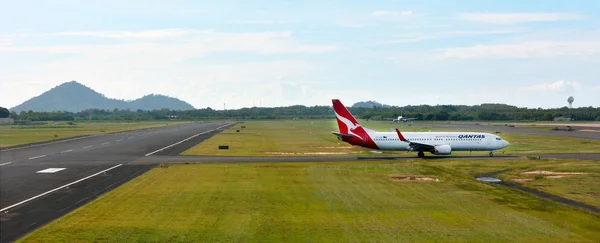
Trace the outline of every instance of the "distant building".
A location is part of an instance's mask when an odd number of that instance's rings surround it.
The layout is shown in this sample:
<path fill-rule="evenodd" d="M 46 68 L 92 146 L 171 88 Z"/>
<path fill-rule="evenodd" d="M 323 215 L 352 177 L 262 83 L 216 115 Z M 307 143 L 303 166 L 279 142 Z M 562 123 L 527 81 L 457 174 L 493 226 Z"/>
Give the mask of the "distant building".
<path fill-rule="evenodd" d="M 167 115 L 167 118 L 172 119 L 177 119 L 177 115 Z"/>
<path fill-rule="evenodd" d="M 573 121 L 574 119 L 569 115 L 565 116 L 562 116 L 556 117 L 555 116 L 554 121 Z"/>
<path fill-rule="evenodd" d="M 0 118 L 0 125 L 10 125 L 14 124 L 14 119 L 12 118 Z"/>

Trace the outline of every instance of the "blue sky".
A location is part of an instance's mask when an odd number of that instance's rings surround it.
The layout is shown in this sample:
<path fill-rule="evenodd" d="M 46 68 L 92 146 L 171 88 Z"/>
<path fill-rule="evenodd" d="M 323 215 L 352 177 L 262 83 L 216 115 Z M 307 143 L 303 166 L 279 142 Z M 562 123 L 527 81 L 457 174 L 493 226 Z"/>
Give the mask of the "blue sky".
<path fill-rule="evenodd" d="M 0 11 L 0 72 L 0 106 L 12 107 L 61 83 L 76 80 L 112 98 L 134 99 L 150 93 L 160 93 L 183 99 L 198 108 L 211 107 L 221 109 L 225 102 L 228 108 L 256 106 L 329 105 L 331 98 L 339 98 L 347 105 L 363 100 L 374 100 L 391 105 L 507 103 L 523 107 L 560 107 L 566 105 L 566 97 L 575 96 L 574 106 L 600 106 L 600 1 L 211 1 L 61 1 L 12 1 L 4 3 Z"/>

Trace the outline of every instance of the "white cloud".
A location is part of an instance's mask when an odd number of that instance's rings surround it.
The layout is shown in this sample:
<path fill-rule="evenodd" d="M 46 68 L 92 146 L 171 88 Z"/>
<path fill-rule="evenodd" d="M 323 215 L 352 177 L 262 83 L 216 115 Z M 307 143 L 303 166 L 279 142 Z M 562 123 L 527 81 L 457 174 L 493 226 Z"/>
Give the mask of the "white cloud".
<path fill-rule="evenodd" d="M 453 38 L 460 37 L 464 37 L 484 35 L 512 34 L 525 32 L 522 30 L 467 30 L 463 31 L 449 31 L 445 32 L 425 33 L 418 33 L 405 35 L 398 39 L 385 42 L 385 44 L 394 44 L 411 43 L 416 42 L 433 39 Z"/>
<path fill-rule="evenodd" d="M 292 32 L 287 31 L 279 32 L 237 33 L 231 33 L 197 30 L 189 30 L 172 29 L 156 31 L 158 30 L 134 32 L 106 31 L 94 31 L 48 34 L 43 34 L 49 36 L 56 35 L 106 37 L 115 38 L 133 38 L 139 42 L 120 44 L 101 44 L 61 45 L 8 45 L 0 46 L 0 52 L 38 52 L 61 53 L 101 53 L 111 52 L 116 54 L 121 53 L 151 53 L 164 52 L 172 55 L 195 56 L 202 55 L 212 52 L 249 52 L 265 54 L 288 53 L 319 53 L 338 50 L 342 47 L 338 45 L 312 45 L 299 43 L 292 38 Z M 147 39 L 171 37 L 171 42 L 166 43 L 160 42 L 153 42 Z M 20 36 L 13 36 L 13 38 L 25 38 L 36 37 L 40 35 L 24 35 Z"/>
<path fill-rule="evenodd" d="M 341 46 L 307 44 L 295 39 L 291 32 L 228 33 L 220 32 L 187 30 L 183 35 L 181 30 L 171 30 L 175 35 L 166 30 L 162 36 L 170 36 L 168 40 L 147 38 L 147 33 L 157 33 L 156 31 L 142 32 L 132 32 L 140 38 L 129 39 L 131 35 L 121 35 L 129 41 L 115 44 L 88 44 L 49 46 L 42 43 L 35 45 L 22 45 L 40 40 L 36 35 L 13 37 L 14 45 L 0 46 L 0 63 L 7 63 L 0 66 L 0 96 L 4 105 L 12 107 L 63 82 L 77 80 L 110 97 L 125 99 L 137 98 L 150 93 L 159 93 L 180 98 L 189 102 L 196 107 L 222 107 L 222 102 L 228 102 L 228 108 L 237 108 L 252 105 L 247 99 L 263 100 L 263 104 L 284 104 L 286 99 L 285 95 L 279 95 L 278 77 L 284 77 L 289 81 L 303 80 L 312 75 L 324 74 L 320 65 L 316 65 L 308 62 L 286 58 L 277 60 L 262 61 L 258 58 L 248 61 L 237 59 L 219 61 L 218 53 L 246 52 L 265 55 L 270 54 L 304 53 L 313 54 L 339 50 Z M 108 36 L 118 36 L 109 31 L 99 32 L 78 32 L 67 36 Z M 31 56 L 42 57 L 25 62 L 8 62 L 11 57 Z M 214 54 L 216 59 L 204 59 L 207 54 Z M 44 81 L 38 85 L 31 84 L 32 81 Z M 306 95 L 305 100 L 311 99 Z"/>
<path fill-rule="evenodd" d="M 232 23 L 247 24 L 260 24 L 269 25 L 278 24 L 282 24 L 286 23 L 284 21 L 274 20 L 234 20 L 236 21 L 231 21 Z"/>
<path fill-rule="evenodd" d="M 572 56 L 596 55 L 600 54 L 600 41 L 533 41 L 517 44 L 478 45 L 467 47 L 446 48 L 443 52 L 443 56 L 448 57 L 464 59 L 481 58 L 517 58 L 521 59 L 528 58 L 546 58 Z"/>
<path fill-rule="evenodd" d="M 77 37 L 92 37 L 116 39 L 149 39 L 172 38 L 180 38 L 186 36 L 197 34 L 208 34 L 214 32 L 211 30 L 177 29 L 161 29 L 159 30 L 131 31 L 107 30 L 109 31 L 90 31 L 68 32 L 45 33 L 31 34 L 21 34 L 5 35 L 4 38 L 20 38 L 43 37 L 54 37 L 58 36 Z"/>
<path fill-rule="evenodd" d="M 4 38 L 0 37 L 0 46 L 6 46 L 11 45 L 13 44 L 11 40 L 7 38 Z"/>
<path fill-rule="evenodd" d="M 585 18 L 585 16 L 579 14 L 573 13 L 463 13 L 459 15 L 459 17 L 466 20 L 480 22 L 495 24 L 515 24 L 529 22 L 551 22 L 565 20 L 580 20 Z"/>
<path fill-rule="evenodd" d="M 581 84 L 576 81 L 568 81 L 561 80 L 553 82 L 537 84 L 520 88 L 516 91 L 523 93 L 532 92 L 544 92 L 563 93 L 567 93 L 572 92 L 580 88 Z"/>
<path fill-rule="evenodd" d="M 411 15 L 413 12 L 411 10 L 403 11 L 393 11 L 381 10 L 377 10 L 379 11 L 375 11 L 371 14 L 374 16 L 386 16 L 395 15 L 393 16 L 400 15 Z"/>

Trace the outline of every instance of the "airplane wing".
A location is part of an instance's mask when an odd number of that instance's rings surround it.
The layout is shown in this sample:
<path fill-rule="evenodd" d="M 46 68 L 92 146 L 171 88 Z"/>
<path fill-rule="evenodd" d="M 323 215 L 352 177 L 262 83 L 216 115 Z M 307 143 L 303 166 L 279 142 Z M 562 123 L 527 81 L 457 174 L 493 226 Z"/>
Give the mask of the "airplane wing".
<path fill-rule="evenodd" d="M 405 138 L 397 128 L 396 127 L 396 131 L 400 140 L 405 142 L 409 143 L 410 148 L 415 151 L 431 151 L 435 149 L 435 146 L 430 144 L 416 142 L 410 141 L 406 139 Z"/>

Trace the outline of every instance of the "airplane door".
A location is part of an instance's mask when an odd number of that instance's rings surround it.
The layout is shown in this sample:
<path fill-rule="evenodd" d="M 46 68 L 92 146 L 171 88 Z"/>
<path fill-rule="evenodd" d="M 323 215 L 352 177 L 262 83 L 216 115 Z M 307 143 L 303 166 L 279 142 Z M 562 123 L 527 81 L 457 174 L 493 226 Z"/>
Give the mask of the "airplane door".
<path fill-rule="evenodd" d="M 488 136 L 487 137 L 486 141 L 487 139 L 487 147 L 488 149 L 491 148 L 492 139 L 494 139 L 492 137 Z"/>

